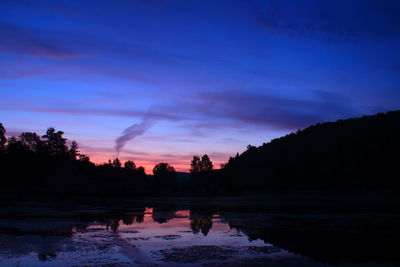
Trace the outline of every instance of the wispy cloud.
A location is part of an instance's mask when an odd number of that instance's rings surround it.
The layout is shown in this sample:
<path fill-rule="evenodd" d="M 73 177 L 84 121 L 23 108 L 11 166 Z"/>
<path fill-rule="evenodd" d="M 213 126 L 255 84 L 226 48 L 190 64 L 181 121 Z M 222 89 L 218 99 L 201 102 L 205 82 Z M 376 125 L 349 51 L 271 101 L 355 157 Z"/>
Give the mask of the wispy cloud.
<path fill-rule="evenodd" d="M 0 35 L 2 36 L 2 40 L 0 43 L 0 53 L 12 54 L 36 57 L 41 57 L 55 59 L 59 59 L 76 58 L 81 56 L 81 54 L 75 51 L 63 47 L 62 42 L 56 38 L 50 38 L 46 32 L 46 37 L 42 32 L 42 31 L 3 22 L 4 23 L 0 23 Z"/>
<path fill-rule="evenodd" d="M 368 38 L 373 36 L 396 35 L 400 33 L 400 21 L 397 16 L 400 11 L 400 5 L 398 1 L 392 0 L 384 1 L 380 2 L 376 1 L 359 1 L 333 0 L 323 1 L 313 0 L 305 2 L 300 0 L 271 0 L 267 1 L 251 0 L 238 2 L 245 12 L 250 17 L 257 23 L 271 32 L 297 37 L 317 39 L 340 40 L 344 40 L 362 38 Z"/>
<path fill-rule="evenodd" d="M 132 125 L 125 129 L 121 135 L 115 140 L 115 149 L 117 153 L 119 153 L 126 143 L 131 140 L 138 136 L 142 135 L 155 123 L 145 117 L 141 122 Z"/>
<path fill-rule="evenodd" d="M 100 147 L 89 145 L 80 144 L 80 149 L 83 150 L 88 153 L 94 153 L 96 154 L 100 152 L 100 153 L 104 153 L 111 154 L 115 152 L 115 150 L 114 148 L 104 147 Z M 138 157 L 149 156 L 150 154 L 146 152 L 129 149 L 124 149 L 124 154 L 130 157 Z M 95 141 L 92 143 L 95 143 L 96 140 L 92 140 Z"/>
<path fill-rule="evenodd" d="M 153 123 L 159 121 L 176 122 L 181 121 L 187 129 L 196 131 L 200 129 L 216 130 L 224 128 L 237 128 L 238 123 L 249 126 L 291 130 L 304 127 L 311 124 L 323 121 L 338 119 L 342 116 L 355 116 L 364 112 L 359 107 L 353 106 L 352 99 L 344 97 L 338 94 L 320 91 L 315 91 L 312 97 L 295 98 L 295 96 L 289 97 L 256 93 L 244 91 L 232 90 L 233 91 L 210 92 L 197 93 L 189 99 L 171 99 L 168 103 L 153 105 L 149 111 L 134 109 L 113 107 L 109 108 L 103 108 L 85 107 L 68 104 L 55 106 L 40 106 L 29 103 L 16 101 L 2 104 L 0 110 L 14 110 L 58 114 L 97 116 L 103 117 L 108 116 L 114 117 L 143 118 L 142 122 L 133 125 L 125 130 L 117 141 L 116 151 L 119 151 L 128 140 L 142 134 L 151 127 Z"/>

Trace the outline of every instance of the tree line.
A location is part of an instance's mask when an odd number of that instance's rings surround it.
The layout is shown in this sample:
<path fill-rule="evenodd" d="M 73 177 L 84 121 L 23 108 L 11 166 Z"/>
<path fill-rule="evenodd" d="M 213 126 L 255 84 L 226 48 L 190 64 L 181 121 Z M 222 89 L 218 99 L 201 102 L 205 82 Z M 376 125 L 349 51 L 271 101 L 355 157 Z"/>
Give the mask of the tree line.
<path fill-rule="evenodd" d="M 258 147 L 249 145 L 244 152 L 233 157 L 224 165 L 222 178 L 232 192 L 282 192 L 305 191 L 317 191 L 322 192 L 337 191 L 372 190 L 382 191 L 387 190 L 400 190 L 399 168 L 400 156 L 400 111 L 393 111 L 385 113 L 379 113 L 375 115 L 317 124 L 273 140 Z"/>
<path fill-rule="evenodd" d="M 245 151 L 231 158 L 216 171 L 208 155 L 194 156 L 190 163 L 190 174 L 178 173 L 170 164 L 163 162 L 154 166 L 152 175 L 146 175 L 144 167 L 138 166 L 131 160 L 124 162 L 117 158 L 98 165 L 91 162 L 88 156 L 80 153 L 78 143 L 74 141 L 69 143 L 62 132 L 49 127 L 43 137 L 29 131 L 7 138 L 5 128 L 0 123 L 0 144 L 1 190 L 6 193 L 19 195 L 32 194 L 125 195 L 134 196 L 163 195 L 183 196 L 241 194 L 261 194 L 271 192 L 318 191 L 375 190 L 400 190 L 400 185 L 398 164 L 400 160 L 400 110 L 358 118 L 318 124 L 273 140 L 258 147 L 249 145 Z"/>
<path fill-rule="evenodd" d="M 178 179 L 178 174 L 173 166 L 164 162 L 155 165 L 153 169 L 153 175 L 146 175 L 144 166 L 136 166 L 135 162 L 131 160 L 123 162 L 118 158 L 110 159 L 107 163 L 97 164 L 92 163 L 89 157 L 79 151 L 79 144 L 75 141 L 69 142 L 64 136 L 64 132 L 58 131 L 52 127 L 48 128 L 45 134 L 41 136 L 33 132 L 24 132 L 17 136 L 6 137 L 6 130 L 0 122 L 0 159 L 2 191 L 9 194 L 46 194 L 109 195 L 119 194 L 126 195 L 173 195 L 180 194 L 185 195 L 205 191 L 196 188 L 205 184 L 199 181 L 202 177 L 206 179 L 212 176 L 213 164 L 207 155 L 200 157 L 194 156 L 191 166 L 191 177 Z"/>

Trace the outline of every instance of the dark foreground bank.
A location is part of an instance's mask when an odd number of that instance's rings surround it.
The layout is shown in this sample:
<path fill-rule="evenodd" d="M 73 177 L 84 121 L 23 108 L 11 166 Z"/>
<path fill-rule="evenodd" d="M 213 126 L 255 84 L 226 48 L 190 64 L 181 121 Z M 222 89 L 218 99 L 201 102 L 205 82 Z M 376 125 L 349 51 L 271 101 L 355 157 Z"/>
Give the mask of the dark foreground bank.
<path fill-rule="evenodd" d="M 315 195 L 290 195 L 245 198 L 161 198 L 135 199 L 117 198 L 105 200 L 100 198 L 78 198 L 61 201 L 3 201 L 0 207 L 0 266 L 151 266 L 155 265 L 168 266 L 185 265 L 192 266 L 400 266 L 400 256 L 398 249 L 400 214 L 400 198 L 392 194 L 375 194 L 361 195 L 347 194 Z"/>

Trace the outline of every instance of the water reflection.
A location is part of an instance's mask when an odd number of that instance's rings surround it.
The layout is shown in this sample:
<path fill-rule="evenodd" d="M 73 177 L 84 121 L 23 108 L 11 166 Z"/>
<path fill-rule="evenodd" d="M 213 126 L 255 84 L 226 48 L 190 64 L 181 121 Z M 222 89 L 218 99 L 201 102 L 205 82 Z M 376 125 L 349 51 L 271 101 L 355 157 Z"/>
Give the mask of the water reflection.
<path fill-rule="evenodd" d="M 0 238 L 0 266 L 65 266 L 78 265 L 101 266 L 105 265 L 120 266 L 166 264 L 178 263 L 182 264 L 196 262 L 200 264 L 215 264 L 219 262 L 230 262 L 235 259 L 239 259 L 261 255 L 270 257 L 301 258 L 283 250 L 274 247 L 261 240 L 249 241 L 247 237 L 229 226 L 218 214 L 206 209 L 194 207 L 190 209 L 179 209 L 175 206 L 157 205 L 151 207 L 136 208 L 132 211 L 121 210 L 105 211 L 101 208 L 88 210 L 73 210 L 66 216 L 65 211 L 55 211 L 39 219 L 35 216 L 22 218 L 19 214 L 12 220 L 1 220 L 0 227 L 2 231 Z"/>
<path fill-rule="evenodd" d="M 105 266 L 168 265 L 194 263 L 210 266 L 263 266 L 270 264 L 289 266 L 328 266 L 324 263 L 345 263 L 357 261 L 358 253 L 369 252 L 366 244 L 357 243 L 350 232 L 326 232 L 326 224 L 315 224 L 326 219 L 311 218 L 298 220 L 294 214 L 284 214 L 272 215 L 265 212 L 252 212 L 248 210 L 236 210 L 197 205 L 179 206 L 175 204 L 170 205 L 153 203 L 150 207 L 143 204 L 128 208 L 90 207 L 83 207 L 66 210 L 44 206 L 27 215 L 26 208 L 21 208 L 22 212 L 0 218 L 0 266 Z M 369 262 L 387 262 L 395 264 L 399 262 L 390 246 L 385 248 L 385 258 L 376 249 L 375 258 Z M 375 233 L 365 229 L 370 234 L 366 236 L 364 231 L 358 236 L 369 237 L 371 242 L 381 243 L 382 239 Z M 352 246 L 349 254 L 344 240 L 349 236 L 353 237 L 348 241 Z M 391 231 L 396 239 L 398 231 Z M 362 259 L 370 260 L 365 255 Z M 342 237 L 341 244 L 337 241 Z M 365 243 L 365 238 L 360 240 Z"/>
<path fill-rule="evenodd" d="M 190 211 L 190 215 L 189 219 L 191 223 L 190 222 L 190 227 L 192 230 L 194 234 L 196 234 L 200 232 L 204 235 L 207 235 L 212 227 L 213 224 L 212 219 L 213 214 L 209 211 L 202 209 L 194 208 Z"/>
<path fill-rule="evenodd" d="M 170 220 L 175 217 L 175 214 L 177 210 L 176 207 L 172 206 L 157 206 L 159 207 L 154 207 L 151 209 L 152 215 L 152 219 L 156 222 L 160 223 L 160 224 L 168 222 Z"/>

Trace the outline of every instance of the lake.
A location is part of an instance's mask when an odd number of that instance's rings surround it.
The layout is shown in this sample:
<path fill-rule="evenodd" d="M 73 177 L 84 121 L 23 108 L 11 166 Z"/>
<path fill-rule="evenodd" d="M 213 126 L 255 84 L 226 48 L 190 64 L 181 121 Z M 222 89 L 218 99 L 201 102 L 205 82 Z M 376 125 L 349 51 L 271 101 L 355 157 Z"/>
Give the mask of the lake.
<path fill-rule="evenodd" d="M 355 213 L 348 210 L 334 208 L 327 202 L 318 205 L 319 209 L 308 210 L 311 206 L 285 200 L 280 202 L 254 199 L 235 199 L 231 198 L 205 199 L 170 198 L 162 199 L 104 201 L 22 201 L 2 205 L 0 211 L 0 266 L 7 266 L 400 266 L 397 241 L 399 237 L 397 212 L 378 212 L 371 209 Z"/>

